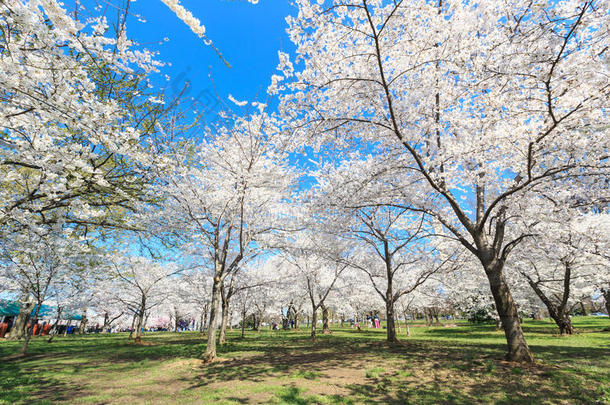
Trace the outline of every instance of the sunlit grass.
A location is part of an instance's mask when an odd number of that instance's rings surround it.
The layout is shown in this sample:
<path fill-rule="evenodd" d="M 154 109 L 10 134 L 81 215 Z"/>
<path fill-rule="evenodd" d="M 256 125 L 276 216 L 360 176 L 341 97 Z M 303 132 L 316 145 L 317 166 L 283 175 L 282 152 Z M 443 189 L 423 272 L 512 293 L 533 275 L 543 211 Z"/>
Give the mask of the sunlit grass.
<path fill-rule="evenodd" d="M 500 404 L 605 403 L 610 401 L 610 333 L 602 330 L 610 326 L 608 318 L 574 318 L 574 324 L 580 333 L 571 337 L 559 337 L 553 323 L 546 321 L 525 321 L 524 329 L 538 363 L 534 368 L 503 362 L 506 345 L 503 333 L 490 325 L 476 326 L 460 323 L 455 327 L 412 325 L 409 339 L 401 333 L 402 345 L 390 345 L 385 342 L 385 331 L 365 328 L 361 333 L 351 329 L 334 329 L 332 335 L 322 335 L 312 342 L 307 331 L 264 331 L 259 335 L 250 330 L 242 340 L 237 332 L 230 332 L 228 344 L 219 347 L 219 361 L 205 366 L 199 359 L 205 349 L 205 340 L 197 333 L 145 333 L 144 346 L 128 342 L 126 334 L 59 337 L 51 344 L 40 338 L 33 339 L 29 356 L 0 362 L 0 403 L 203 403 L 218 404 L 253 403 L 308 404 L 371 403 L 376 404 L 401 403 L 496 403 Z M 19 342 L 1 341 L 0 355 L 4 358 L 18 352 Z"/>

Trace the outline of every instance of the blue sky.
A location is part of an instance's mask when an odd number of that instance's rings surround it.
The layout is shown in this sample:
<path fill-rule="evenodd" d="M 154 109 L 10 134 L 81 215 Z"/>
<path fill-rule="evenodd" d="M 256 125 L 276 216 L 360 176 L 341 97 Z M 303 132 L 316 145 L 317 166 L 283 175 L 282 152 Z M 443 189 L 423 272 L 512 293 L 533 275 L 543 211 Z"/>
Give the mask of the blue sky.
<path fill-rule="evenodd" d="M 134 17 L 127 24 L 128 36 L 148 49 L 160 51 L 158 59 L 172 65 L 164 67 L 162 73 L 171 76 L 169 84 L 179 92 L 187 79 L 191 84 L 190 96 L 200 96 L 204 103 L 213 93 L 212 83 L 209 78 L 210 68 L 218 94 L 226 100 L 229 93 L 239 100 L 255 100 L 258 92 L 260 100 L 265 100 L 265 92 L 278 61 L 278 50 L 292 53 L 294 48 L 287 37 L 285 17 L 297 10 L 286 0 L 260 0 L 259 4 L 253 5 L 244 0 L 181 0 L 181 4 L 199 18 L 206 29 L 206 33 L 230 64 L 230 68 L 224 65 L 212 48 L 208 46 L 181 21 L 159 0 L 139 0 L 131 4 L 131 11 L 145 18 L 145 23 L 138 22 Z M 169 41 L 158 44 L 168 37 Z"/>
<path fill-rule="evenodd" d="M 127 22 L 127 36 L 147 49 L 161 52 L 156 59 L 172 65 L 165 66 L 155 80 L 156 84 L 169 87 L 166 91 L 168 95 L 177 94 L 188 80 L 190 84 L 189 97 L 195 97 L 203 106 L 194 107 L 199 111 L 218 110 L 214 87 L 225 103 L 237 113 L 247 112 L 228 101 L 228 94 L 241 101 L 267 101 L 266 91 L 272 74 L 277 73 L 278 51 L 294 54 L 295 47 L 290 41 L 286 32 L 287 24 L 285 19 L 288 15 L 297 13 L 297 8 L 291 5 L 289 0 L 260 0 L 255 6 L 244 0 L 180 0 L 180 4 L 189 10 L 206 28 L 206 35 L 232 67 L 227 67 L 212 48 L 208 46 L 160 0 L 132 0 L 130 10 L 134 16 Z M 308 166 L 310 153 L 291 155 L 291 163 Z M 302 178 L 299 187 L 309 187 L 312 183 L 312 178 Z M 216 115 L 212 114 L 206 117 L 207 122 L 213 121 Z M 147 22 L 140 23 L 135 15 L 143 17 Z M 165 82 L 164 74 L 171 77 L 169 82 Z M 164 43 L 164 37 L 170 40 Z M 210 71 L 213 81 L 209 78 Z"/>

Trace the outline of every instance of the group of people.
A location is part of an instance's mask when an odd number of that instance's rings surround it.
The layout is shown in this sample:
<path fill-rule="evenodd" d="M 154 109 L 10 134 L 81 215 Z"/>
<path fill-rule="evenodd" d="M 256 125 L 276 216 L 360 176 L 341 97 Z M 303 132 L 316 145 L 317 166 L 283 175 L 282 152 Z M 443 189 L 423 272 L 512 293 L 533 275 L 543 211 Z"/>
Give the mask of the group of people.
<path fill-rule="evenodd" d="M 366 318 L 367 323 L 369 328 L 374 328 L 378 329 L 381 327 L 380 320 L 379 316 L 377 314 L 373 315 L 367 315 Z M 361 329 L 360 324 L 358 320 L 351 319 L 350 324 L 352 328 L 356 328 L 359 332 Z"/>
<path fill-rule="evenodd" d="M 295 323 L 294 319 L 283 318 L 281 328 L 285 330 L 292 329 L 296 328 L 295 327 Z M 272 325 L 272 330 L 278 330 L 280 329 L 280 325 L 276 322 L 272 322 L 271 327 Z"/>

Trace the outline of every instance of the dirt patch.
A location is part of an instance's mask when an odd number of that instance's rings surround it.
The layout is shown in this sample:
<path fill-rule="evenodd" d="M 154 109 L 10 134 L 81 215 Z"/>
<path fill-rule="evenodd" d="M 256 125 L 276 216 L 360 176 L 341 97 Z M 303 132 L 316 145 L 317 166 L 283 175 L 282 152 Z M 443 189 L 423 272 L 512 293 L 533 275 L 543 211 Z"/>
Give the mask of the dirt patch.
<path fill-rule="evenodd" d="M 159 344 L 159 343 L 147 341 L 131 341 L 126 344 L 128 344 L 138 346 L 158 346 Z"/>
<path fill-rule="evenodd" d="M 188 370 L 186 369 L 192 370 L 196 369 L 200 367 L 204 364 L 203 360 L 197 359 L 183 359 L 179 360 L 175 360 L 166 362 L 162 364 L 161 369 L 166 370 Z"/>
<path fill-rule="evenodd" d="M 362 368 L 334 368 L 325 371 L 323 377 L 316 381 L 309 384 L 301 384 L 310 394 L 325 395 L 348 395 L 349 391 L 348 386 L 356 384 L 365 384 L 366 382 L 365 374 Z"/>

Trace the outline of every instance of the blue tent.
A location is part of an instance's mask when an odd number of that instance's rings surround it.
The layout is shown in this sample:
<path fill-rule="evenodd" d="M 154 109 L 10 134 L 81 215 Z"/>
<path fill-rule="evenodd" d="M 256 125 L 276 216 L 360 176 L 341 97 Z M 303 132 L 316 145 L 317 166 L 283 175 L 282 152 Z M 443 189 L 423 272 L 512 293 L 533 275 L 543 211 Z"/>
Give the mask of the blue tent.
<path fill-rule="evenodd" d="M 20 303 L 17 301 L 8 300 L 4 300 L 0 299 L 0 316 L 17 316 L 20 311 Z M 39 314 L 39 318 L 52 318 L 56 317 L 57 311 L 56 307 L 43 304 L 40 309 Z M 76 314 L 72 312 L 68 312 L 64 311 L 61 316 L 61 319 L 68 320 L 81 320 L 83 315 Z M 36 310 L 35 306 L 31 316 L 34 316 Z"/>

